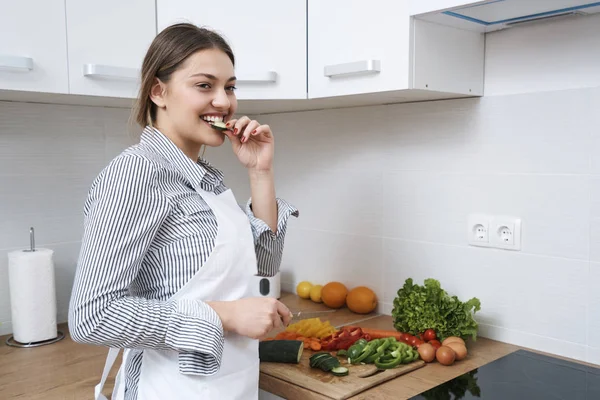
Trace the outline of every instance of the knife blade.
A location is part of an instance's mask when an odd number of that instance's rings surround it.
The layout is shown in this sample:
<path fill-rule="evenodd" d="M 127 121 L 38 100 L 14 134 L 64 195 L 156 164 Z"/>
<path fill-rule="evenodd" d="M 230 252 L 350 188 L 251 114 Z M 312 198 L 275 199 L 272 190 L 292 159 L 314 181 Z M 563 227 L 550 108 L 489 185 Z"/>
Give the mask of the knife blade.
<path fill-rule="evenodd" d="M 337 310 L 333 309 L 335 310 L 317 311 L 313 311 L 309 310 L 294 312 L 291 313 L 292 319 L 305 319 L 317 317 L 326 314 L 335 312 Z"/>

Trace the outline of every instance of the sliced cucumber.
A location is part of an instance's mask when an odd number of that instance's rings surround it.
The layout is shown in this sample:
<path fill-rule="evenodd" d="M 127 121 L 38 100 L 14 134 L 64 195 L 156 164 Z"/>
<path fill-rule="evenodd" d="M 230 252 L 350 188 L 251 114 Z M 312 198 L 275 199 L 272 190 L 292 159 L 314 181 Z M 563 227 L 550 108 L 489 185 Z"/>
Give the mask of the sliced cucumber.
<path fill-rule="evenodd" d="M 324 371 L 327 372 L 331 371 L 332 369 L 340 366 L 340 361 L 335 358 L 328 358 L 321 363 L 319 364 L 319 368 Z"/>
<path fill-rule="evenodd" d="M 331 356 L 327 353 L 323 354 L 320 354 L 316 356 L 312 355 L 309 361 L 311 367 L 318 367 L 320 364 L 322 362 L 330 357 Z"/>
<path fill-rule="evenodd" d="M 341 366 L 339 366 L 334 368 L 330 371 L 333 375 L 338 376 L 345 376 L 349 374 L 348 368 Z"/>
<path fill-rule="evenodd" d="M 215 122 L 211 123 L 211 126 L 216 129 L 222 131 L 227 129 L 226 124 L 223 122 Z"/>

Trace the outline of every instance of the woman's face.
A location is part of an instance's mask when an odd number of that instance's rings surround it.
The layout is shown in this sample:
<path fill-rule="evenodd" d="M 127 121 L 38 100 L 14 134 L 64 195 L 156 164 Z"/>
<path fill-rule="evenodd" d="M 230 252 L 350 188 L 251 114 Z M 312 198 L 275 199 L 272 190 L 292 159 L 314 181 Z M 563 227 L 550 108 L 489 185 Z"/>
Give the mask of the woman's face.
<path fill-rule="evenodd" d="M 230 119 L 237 109 L 237 101 L 234 91 L 235 80 L 233 64 L 227 55 L 219 49 L 209 49 L 197 52 L 190 56 L 172 75 L 167 84 L 157 83 L 161 85 L 160 89 L 152 88 L 153 101 L 158 105 L 156 126 L 188 155 L 195 160 L 202 145 L 217 146 L 223 144 L 225 134 L 211 127 L 209 121 L 221 120 L 226 121 Z M 160 94 L 155 96 L 155 90 Z"/>

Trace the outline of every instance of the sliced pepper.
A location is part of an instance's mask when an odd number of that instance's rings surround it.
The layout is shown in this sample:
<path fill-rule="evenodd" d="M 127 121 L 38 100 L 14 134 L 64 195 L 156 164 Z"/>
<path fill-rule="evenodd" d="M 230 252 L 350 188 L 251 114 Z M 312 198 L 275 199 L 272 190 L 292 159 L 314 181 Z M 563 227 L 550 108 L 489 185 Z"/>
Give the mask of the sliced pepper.
<path fill-rule="evenodd" d="M 353 360 L 359 356 L 366 345 L 366 343 L 358 342 L 357 342 L 348 349 L 348 357 Z"/>
<path fill-rule="evenodd" d="M 374 341 L 368 343 L 368 345 L 364 347 L 358 357 L 351 359 L 352 364 L 356 364 L 361 362 L 374 353 L 376 353 L 376 350 L 379 342 L 374 340 Z"/>
<path fill-rule="evenodd" d="M 381 358 L 376 360 L 375 361 L 375 366 L 380 369 L 390 369 L 395 367 L 402 363 L 403 358 L 402 353 L 402 351 L 398 350 L 396 350 L 389 354 L 392 356 L 391 360 L 387 361 L 381 361 Z"/>

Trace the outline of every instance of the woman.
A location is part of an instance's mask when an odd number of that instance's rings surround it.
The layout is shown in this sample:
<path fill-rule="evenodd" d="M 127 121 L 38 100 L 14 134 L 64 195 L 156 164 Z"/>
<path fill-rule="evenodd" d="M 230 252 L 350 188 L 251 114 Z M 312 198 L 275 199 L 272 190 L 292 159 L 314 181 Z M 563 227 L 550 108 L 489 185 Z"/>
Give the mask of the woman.
<path fill-rule="evenodd" d="M 270 128 L 246 117 L 231 119 L 237 108 L 235 93 L 234 57 L 228 44 L 216 33 L 187 24 L 177 24 L 167 28 L 154 39 L 144 59 L 136 119 L 144 129 L 139 144 L 127 149 L 110 163 L 93 182 L 85 206 L 85 228 L 70 306 L 69 325 L 72 337 L 76 342 L 111 346 L 101 383 L 96 388 L 96 399 L 102 399 L 101 389 L 120 347 L 125 349 L 113 399 L 258 399 L 258 338 L 290 322 L 291 313 L 283 304 L 272 298 L 250 297 L 254 275 L 274 276 L 279 268 L 287 220 L 290 215 L 298 216 L 295 208 L 275 196 L 273 169 L 274 140 Z M 198 156 L 202 146 L 220 146 L 226 138 L 230 141 L 235 155 L 248 170 L 251 188 L 251 199 L 243 212 L 223 182 L 223 174 Z M 229 130 L 219 131 L 211 123 L 223 120 Z"/>

